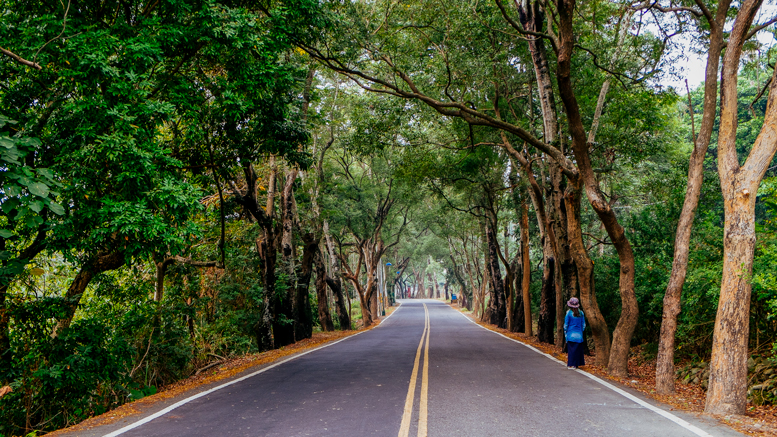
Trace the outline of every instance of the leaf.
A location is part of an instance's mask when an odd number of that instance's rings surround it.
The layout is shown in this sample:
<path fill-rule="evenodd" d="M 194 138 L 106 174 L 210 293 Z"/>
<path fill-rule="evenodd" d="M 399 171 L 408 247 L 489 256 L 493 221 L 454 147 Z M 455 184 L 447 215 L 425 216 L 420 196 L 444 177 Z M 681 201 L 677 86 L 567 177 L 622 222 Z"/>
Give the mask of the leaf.
<path fill-rule="evenodd" d="M 6 214 L 10 214 L 10 212 L 14 210 L 18 207 L 20 203 L 19 200 L 15 199 L 10 199 L 2 203 L 2 209 Z"/>
<path fill-rule="evenodd" d="M 10 185 L 6 187 L 5 186 L 6 193 L 9 197 L 13 197 L 17 196 L 21 194 L 21 187 L 18 187 L 20 186 L 13 184 L 15 185 Z"/>
<path fill-rule="evenodd" d="M 14 148 L 15 146 L 15 141 L 14 141 L 10 138 L 6 136 L 2 136 L 1 138 L 0 136 L 0 146 L 2 146 L 8 149 Z"/>
<path fill-rule="evenodd" d="M 48 179 L 54 180 L 54 174 L 50 169 L 46 168 L 38 168 L 37 170 L 38 174 Z"/>
<path fill-rule="evenodd" d="M 30 272 L 32 275 L 39 276 L 43 275 L 44 271 L 43 269 L 37 267 L 35 268 L 30 269 Z"/>
<path fill-rule="evenodd" d="M 29 208 L 35 212 L 38 213 L 42 210 L 44 206 L 43 202 L 39 201 L 34 201 L 29 204 Z"/>
<path fill-rule="evenodd" d="M 49 209 L 53 212 L 58 215 L 64 215 L 65 212 L 63 206 L 56 202 L 50 202 L 49 205 Z"/>
<path fill-rule="evenodd" d="M 0 237 L 8 239 L 14 236 L 14 233 L 11 231 L 3 229 L 0 229 Z"/>
<path fill-rule="evenodd" d="M 48 186 L 40 182 L 34 182 L 28 186 L 28 190 L 33 194 L 42 197 L 48 196 L 50 190 Z"/>

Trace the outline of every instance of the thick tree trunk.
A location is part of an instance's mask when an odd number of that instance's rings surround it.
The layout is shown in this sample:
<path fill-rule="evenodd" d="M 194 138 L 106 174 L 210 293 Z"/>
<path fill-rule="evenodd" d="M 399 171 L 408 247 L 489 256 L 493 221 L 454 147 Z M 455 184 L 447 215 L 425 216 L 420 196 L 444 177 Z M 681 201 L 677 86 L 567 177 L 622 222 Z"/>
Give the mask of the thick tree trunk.
<path fill-rule="evenodd" d="M 370 299 L 370 313 L 373 320 L 377 320 L 379 316 L 378 300 L 377 283 L 372 284 L 373 290 Z"/>
<path fill-rule="evenodd" d="M 749 199 L 756 196 L 744 196 L 731 190 L 725 190 L 737 197 L 724 197 L 726 217 L 724 228 L 724 249 L 723 275 L 714 332 L 709 384 L 706 401 L 705 411 L 714 414 L 744 414 L 747 406 L 747 369 L 751 288 L 750 278 L 752 270 L 755 241 L 754 202 Z"/>
<path fill-rule="evenodd" d="M 576 184 L 570 183 L 567 187 L 565 194 L 565 202 L 567 214 L 568 232 L 571 254 L 574 258 L 577 269 L 577 274 L 580 301 L 586 316 L 586 320 L 592 331 L 596 353 L 596 365 L 607 367 L 610 354 L 610 339 L 609 330 L 597 302 L 594 285 L 593 264 L 586 251 L 582 235 L 580 220 L 581 194 L 580 189 Z"/>
<path fill-rule="evenodd" d="M 307 233 L 302 236 L 304 246 L 297 282 L 293 310 L 295 338 L 296 341 L 312 337 L 313 325 L 310 306 L 309 295 L 309 285 L 313 270 L 314 259 L 319 250 L 319 239 L 315 237 L 312 233 Z"/>
<path fill-rule="evenodd" d="M 538 323 L 538 340 L 541 342 L 554 344 L 554 332 L 556 296 L 555 295 L 555 259 L 551 257 L 545 259 L 547 268 L 544 269 L 543 276 L 543 281 L 541 294 L 540 311 Z"/>
<path fill-rule="evenodd" d="M 528 207 L 524 201 L 521 208 L 521 219 L 520 223 L 521 231 L 521 235 L 522 283 L 521 287 L 524 318 L 524 333 L 531 337 L 533 333 L 531 309 L 530 282 L 531 266 L 529 252 L 529 234 Z"/>
<path fill-rule="evenodd" d="M 694 149 L 690 158 L 686 193 L 676 232 L 672 270 L 663 301 L 663 311 L 656 367 L 656 391 L 661 394 L 675 393 L 675 370 L 674 359 L 677 318 L 681 310 L 681 300 L 683 285 L 686 278 L 690 240 L 704 175 L 704 162 L 713 130 L 717 109 L 717 75 L 723 43 L 723 28 L 731 0 L 722 0 L 718 6 L 715 22 L 710 23 L 711 28 L 704 87 L 704 99 L 702 120 L 698 137 L 694 139 Z"/>
<path fill-rule="evenodd" d="M 326 281 L 333 294 L 335 302 L 335 306 L 339 324 L 341 330 L 350 330 L 351 326 L 350 322 L 349 311 L 346 305 L 346 299 L 343 293 L 340 278 L 327 278 Z"/>
<path fill-rule="evenodd" d="M 317 295 L 317 306 L 319 323 L 321 327 L 322 331 L 334 331 L 334 326 L 329 309 L 328 295 L 327 290 L 327 273 L 320 246 L 316 250 L 314 260 L 316 279 L 315 283 Z M 337 311 L 340 316 L 340 309 L 338 305 Z"/>
<path fill-rule="evenodd" d="M 614 332 L 607 372 L 615 376 L 626 377 L 630 342 L 637 324 L 638 308 L 635 292 L 635 265 L 633 252 L 624 230 L 618 221 L 614 211 L 601 192 L 589 157 L 589 148 L 571 78 L 572 55 L 574 46 L 573 20 L 575 5 L 575 0 L 559 0 L 558 5 L 559 24 L 558 29 L 559 43 L 557 79 L 561 98 L 565 106 L 572 145 L 580 176 L 585 188 L 589 202 L 607 231 L 608 235 L 618 254 L 620 265 L 619 291 L 622 305 L 620 317 Z"/>
<path fill-rule="evenodd" d="M 515 300 L 515 292 L 513 288 L 513 277 L 514 273 L 508 268 L 504 281 L 504 286 L 506 297 L 506 316 L 507 324 L 506 328 L 508 331 L 515 332 L 515 327 L 514 323 L 515 321 L 515 312 L 514 308 Z"/>
<path fill-rule="evenodd" d="M 282 195 L 282 222 L 283 230 L 281 244 L 283 259 L 289 263 L 288 269 L 291 273 L 294 269 L 294 252 L 292 239 L 293 239 L 294 218 L 293 209 L 294 196 L 293 191 L 293 185 L 296 179 L 297 174 L 297 170 L 291 170 L 287 176 Z"/>
<path fill-rule="evenodd" d="M 740 167 L 737 149 L 738 96 L 737 82 L 742 48 L 754 18 L 761 5 L 761 0 L 747 0 L 741 3 L 726 49 L 721 75 L 720 125 L 718 139 L 718 170 L 724 202 L 725 221 L 724 226 L 724 255 L 721 288 L 714 331 L 709 383 L 706 401 L 705 412 L 716 414 L 745 414 L 747 404 L 747 370 L 752 269 L 756 236 L 755 231 L 755 205 L 758 187 L 777 149 L 777 69 L 773 72 L 763 125 L 746 161 Z"/>
<path fill-rule="evenodd" d="M 556 263 L 556 323 L 555 338 L 558 344 L 563 344 L 564 335 L 563 328 L 565 313 L 565 303 L 571 296 L 577 296 L 577 285 L 576 270 L 571 256 L 567 232 L 567 226 L 566 211 L 563 199 L 563 175 L 557 163 L 552 160 L 549 164 L 549 171 L 551 186 L 551 193 L 549 197 L 551 226 L 554 230 Z"/>
<path fill-rule="evenodd" d="M 526 332 L 525 319 L 525 312 L 523 302 L 522 284 L 523 272 L 523 266 L 519 263 L 516 269 L 514 281 L 514 293 L 515 299 L 513 317 L 513 332 Z"/>
<path fill-rule="evenodd" d="M 489 307 L 491 311 L 489 322 L 501 328 L 506 328 L 506 307 L 504 289 L 504 285 L 499 264 L 498 253 L 499 249 L 497 240 L 495 227 L 491 219 L 486 219 L 486 237 L 488 248 L 488 266 L 491 280 L 492 294 L 489 303 Z"/>

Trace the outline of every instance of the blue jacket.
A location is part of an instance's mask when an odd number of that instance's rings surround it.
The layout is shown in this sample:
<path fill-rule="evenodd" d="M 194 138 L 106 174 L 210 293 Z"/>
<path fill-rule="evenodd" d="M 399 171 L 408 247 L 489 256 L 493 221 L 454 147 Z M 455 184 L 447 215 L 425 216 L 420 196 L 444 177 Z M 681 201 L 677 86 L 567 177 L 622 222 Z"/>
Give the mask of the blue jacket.
<path fill-rule="evenodd" d="M 566 341 L 580 343 L 583 341 L 583 332 L 585 328 L 585 319 L 583 311 L 580 310 L 580 317 L 575 317 L 572 310 L 568 310 L 565 317 L 564 326 Z"/>

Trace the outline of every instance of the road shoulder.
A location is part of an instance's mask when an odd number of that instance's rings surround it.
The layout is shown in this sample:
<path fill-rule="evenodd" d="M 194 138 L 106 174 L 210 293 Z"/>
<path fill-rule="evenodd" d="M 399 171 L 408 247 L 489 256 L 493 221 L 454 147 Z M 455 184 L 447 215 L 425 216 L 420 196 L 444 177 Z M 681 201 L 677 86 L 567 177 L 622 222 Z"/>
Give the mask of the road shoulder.
<path fill-rule="evenodd" d="M 743 433 L 749 435 L 772 435 L 763 430 L 749 426 L 742 426 L 746 417 L 732 418 L 717 417 L 690 410 L 681 409 L 657 399 L 648 391 L 642 390 L 636 380 L 616 378 L 606 374 L 605 370 L 588 364 L 584 369 L 578 369 L 577 371 L 604 385 L 612 385 L 615 391 L 620 390 L 646 404 L 663 411 L 693 425 L 696 425 L 704 431 L 713 435 L 739 435 Z M 519 343 L 556 362 L 560 365 L 565 365 L 566 354 L 561 353 L 558 347 L 537 342 L 535 338 L 501 329 L 475 319 L 472 314 L 464 311 L 456 305 L 448 305 L 453 309 L 480 327 Z M 651 408 L 644 405 L 642 407 Z"/>
<path fill-rule="evenodd" d="M 368 328 L 347 331 L 317 332 L 310 338 L 279 349 L 244 356 L 229 360 L 223 364 L 200 374 L 164 387 L 159 393 L 123 405 L 99 416 L 95 416 L 70 427 L 55 431 L 46 435 L 57 437 L 88 437 L 105 435 L 153 415 L 189 398 L 231 383 L 316 350 L 365 332 L 377 327 L 399 307 L 391 307 L 386 316 Z"/>

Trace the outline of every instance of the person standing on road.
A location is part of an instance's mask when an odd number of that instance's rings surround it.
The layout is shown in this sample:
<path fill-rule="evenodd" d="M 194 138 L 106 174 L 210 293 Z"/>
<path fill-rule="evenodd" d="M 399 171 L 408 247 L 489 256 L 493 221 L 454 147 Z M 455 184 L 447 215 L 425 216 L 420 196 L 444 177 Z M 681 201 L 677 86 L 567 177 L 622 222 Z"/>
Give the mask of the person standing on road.
<path fill-rule="evenodd" d="M 567 363 L 569 369 L 575 369 L 581 366 L 585 365 L 584 358 L 583 333 L 585 326 L 585 319 L 583 311 L 579 309 L 580 305 L 579 300 L 573 297 L 567 302 L 567 306 L 571 309 L 566 312 L 564 326 L 565 336 L 567 343 L 568 358 Z"/>

